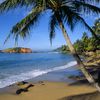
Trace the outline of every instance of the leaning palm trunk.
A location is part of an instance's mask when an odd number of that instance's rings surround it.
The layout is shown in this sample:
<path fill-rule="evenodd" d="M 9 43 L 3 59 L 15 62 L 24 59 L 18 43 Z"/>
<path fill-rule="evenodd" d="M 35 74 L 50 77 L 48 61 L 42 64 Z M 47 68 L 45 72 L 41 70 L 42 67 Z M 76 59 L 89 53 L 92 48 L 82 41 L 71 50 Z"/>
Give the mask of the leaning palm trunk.
<path fill-rule="evenodd" d="M 93 84 L 97 89 L 100 93 L 100 88 L 98 84 L 99 83 L 96 83 L 94 79 L 90 73 L 88 71 L 83 63 L 81 59 L 74 48 L 70 40 L 68 35 L 62 22 L 59 23 L 59 24 L 62 31 L 63 35 L 70 50 L 76 60 L 79 67 L 88 81 L 89 81 L 89 83 Z"/>

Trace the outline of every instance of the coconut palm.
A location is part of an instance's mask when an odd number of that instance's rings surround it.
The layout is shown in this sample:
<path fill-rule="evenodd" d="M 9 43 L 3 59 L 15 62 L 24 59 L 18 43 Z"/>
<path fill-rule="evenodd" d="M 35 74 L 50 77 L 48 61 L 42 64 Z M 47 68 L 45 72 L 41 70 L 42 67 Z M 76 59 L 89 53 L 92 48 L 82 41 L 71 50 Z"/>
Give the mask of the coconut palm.
<path fill-rule="evenodd" d="M 93 1 L 95 3 L 100 3 L 100 0 L 6 0 L 0 4 L 0 12 L 9 11 L 7 10 L 13 9 L 17 7 L 23 6 L 31 7 L 31 12 L 23 19 L 12 28 L 11 32 L 8 37 L 7 39 L 9 38 L 11 34 L 14 36 L 16 41 L 17 41 L 19 37 L 26 38 L 29 34 L 30 33 L 29 31 L 32 26 L 35 26 L 38 21 L 42 15 L 49 11 L 49 12 L 51 15 L 49 20 L 50 38 L 51 44 L 52 42 L 52 40 L 55 36 L 55 30 L 58 26 L 62 31 L 62 33 L 71 52 L 75 58 L 79 67 L 89 82 L 93 84 L 97 87 L 98 90 L 100 90 L 98 86 L 93 78 L 90 74 L 86 69 L 85 65 L 82 62 L 76 51 L 73 46 L 68 35 L 67 31 L 65 27 L 66 23 L 70 28 L 72 31 L 77 24 L 78 23 L 84 26 L 97 38 L 98 38 L 94 32 L 90 27 L 85 21 L 82 16 L 82 15 L 87 14 L 96 13 L 94 14 L 99 14 L 100 12 L 100 8 L 97 7 L 93 5 Z"/>
<path fill-rule="evenodd" d="M 100 36 L 99 33 L 100 35 L 100 18 L 96 20 L 94 26 L 93 25 L 93 30 L 96 34 Z"/>

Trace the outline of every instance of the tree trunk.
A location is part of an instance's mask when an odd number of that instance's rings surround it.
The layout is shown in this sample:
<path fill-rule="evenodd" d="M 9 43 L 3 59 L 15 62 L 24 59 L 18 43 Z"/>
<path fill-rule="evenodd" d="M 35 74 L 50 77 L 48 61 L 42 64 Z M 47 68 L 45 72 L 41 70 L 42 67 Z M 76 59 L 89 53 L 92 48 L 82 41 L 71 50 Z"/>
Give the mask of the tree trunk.
<path fill-rule="evenodd" d="M 78 55 L 71 42 L 68 35 L 62 22 L 60 20 L 59 25 L 62 31 L 63 35 L 70 50 L 76 60 L 79 67 L 88 81 L 93 84 L 95 85 L 95 86 L 98 90 L 99 92 L 100 90 L 100 89 L 98 85 L 95 81 L 94 79 L 88 71 L 83 63 L 81 59 Z"/>

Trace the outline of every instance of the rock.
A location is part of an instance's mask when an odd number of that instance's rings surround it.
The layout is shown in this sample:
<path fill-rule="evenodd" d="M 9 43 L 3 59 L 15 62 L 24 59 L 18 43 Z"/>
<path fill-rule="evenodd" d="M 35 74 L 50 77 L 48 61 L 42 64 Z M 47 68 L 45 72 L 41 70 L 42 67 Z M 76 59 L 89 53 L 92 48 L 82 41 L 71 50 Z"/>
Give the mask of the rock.
<path fill-rule="evenodd" d="M 32 53 L 32 50 L 29 48 L 17 47 L 15 48 L 11 48 L 3 50 L 1 50 L 5 53 Z"/>
<path fill-rule="evenodd" d="M 16 95 L 17 93 L 18 95 L 22 93 L 23 92 L 28 92 L 28 89 L 24 88 L 26 89 L 19 89 L 16 91 Z"/>
<path fill-rule="evenodd" d="M 35 86 L 32 84 L 28 84 L 23 87 L 25 88 L 21 88 L 16 91 L 16 95 L 17 93 L 18 95 L 22 93 L 23 92 L 28 92 L 28 90 L 29 88 Z"/>
<path fill-rule="evenodd" d="M 28 88 L 35 86 L 33 84 L 29 84 L 26 88 L 26 89 L 30 89 Z"/>

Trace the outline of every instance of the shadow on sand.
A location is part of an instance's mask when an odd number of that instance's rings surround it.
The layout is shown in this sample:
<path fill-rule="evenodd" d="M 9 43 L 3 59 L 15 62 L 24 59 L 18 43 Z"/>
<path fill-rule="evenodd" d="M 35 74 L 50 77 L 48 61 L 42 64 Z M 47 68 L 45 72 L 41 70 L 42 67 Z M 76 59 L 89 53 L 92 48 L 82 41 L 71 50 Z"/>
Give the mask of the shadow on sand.
<path fill-rule="evenodd" d="M 100 93 L 98 92 L 92 92 L 94 93 L 90 93 L 77 95 L 66 97 L 59 99 L 60 100 L 100 100 Z"/>

